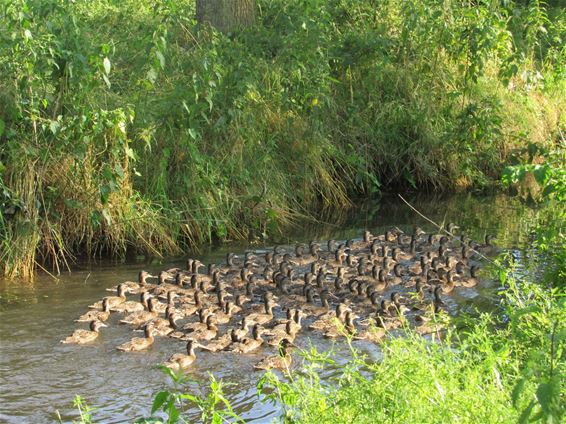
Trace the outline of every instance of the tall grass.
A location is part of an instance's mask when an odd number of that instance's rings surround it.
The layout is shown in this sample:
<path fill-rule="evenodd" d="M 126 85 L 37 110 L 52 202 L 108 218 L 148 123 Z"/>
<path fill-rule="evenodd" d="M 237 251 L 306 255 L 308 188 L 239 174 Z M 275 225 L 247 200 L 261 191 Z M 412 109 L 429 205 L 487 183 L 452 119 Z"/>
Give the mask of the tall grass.
<path fill-rule="evenodd" d="M 194 25 L 194 1 L 32 0 L 0 1 L 0 103 L 0 201 L 2 205 L 0 266 L 4 275 L 32 275 L 37 266 L 58 270 L 77 254 L 123 256 L 129 250 L 147 254 L 168 254 L 202 242 L 233 238 L 264 237 L 317 205 L 345 205 L 353 195 L 369 194 L 393 187 L 443 190 L 488 186 L 509 159 L 512 150 L 529 142 L 551 146 L 564 124 L 564 44 L 566 21 L 563 9 L 547 7 L 543 2 L 457 2 L 364 0 L 258 1 L 258 24 L 239 33 L 225 35 Z"/>

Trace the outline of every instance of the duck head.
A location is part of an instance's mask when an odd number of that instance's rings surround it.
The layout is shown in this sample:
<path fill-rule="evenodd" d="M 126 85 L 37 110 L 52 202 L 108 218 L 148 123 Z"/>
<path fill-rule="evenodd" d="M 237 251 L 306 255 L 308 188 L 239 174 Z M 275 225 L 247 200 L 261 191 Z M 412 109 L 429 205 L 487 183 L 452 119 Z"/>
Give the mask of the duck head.
<path fill-rule="evenodd" d="M 97 320 L 92 320 L 89 325 L 90 331 L 96 332 L 98 333 L 101 327 L 107 327 L 107 325 Z"/>
<path fill-rule="evenodd" d="M 147 284 L 146 278 L 156 278 L 152 275 L 151 275 L 146 271 L 143 270 L 139 272 L 138 277 L 138 282 L 140 286 L 143 286 Z"/>
<path fill-rule="evenodd" d="M 117 294 L 119 298 L 125 299 L 126 296 L 125 295 L 127 291 L 127 290 L 126 286 L 122 283 L 117 286 Z"/>

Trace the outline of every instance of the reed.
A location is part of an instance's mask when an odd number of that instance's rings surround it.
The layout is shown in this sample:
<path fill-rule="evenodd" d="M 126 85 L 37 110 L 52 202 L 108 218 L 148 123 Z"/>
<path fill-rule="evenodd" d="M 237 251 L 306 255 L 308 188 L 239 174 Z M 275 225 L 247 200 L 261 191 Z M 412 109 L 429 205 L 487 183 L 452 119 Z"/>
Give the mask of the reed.
<path fill-rule="evenodd" d="M 363 0 L 260 1 L 257 25 L 235 34 L 223 35 L 194 23 L 194 1 L 100 0 L 64 3 L 54 0 L 0 1 L 0 73 L 0 133 L 1 273 L 7 276 L 31 276 L 38 267 L 57 272 L 68 266 L 77 255 L 123 257 L 128 250 L 147 255 L 167 255 L 213 240 L 267 237 L 321 206 L 347 205 L 352 197 L 393 189 L 454 190 L 492 186 L 514 149 L 532 143 L 550 147 L 564 124 L 564 36 L 566 25 L 564 10 L 537 2 L 481 2 L 471 8 L 468 2 L 405 1 Z"/>

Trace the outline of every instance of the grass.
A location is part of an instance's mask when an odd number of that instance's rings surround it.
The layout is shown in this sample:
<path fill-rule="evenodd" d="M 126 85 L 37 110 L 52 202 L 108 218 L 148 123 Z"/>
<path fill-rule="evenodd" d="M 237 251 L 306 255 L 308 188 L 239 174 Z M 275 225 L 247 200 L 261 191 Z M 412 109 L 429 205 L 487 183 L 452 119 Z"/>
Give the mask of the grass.
<path fill-rule="evenodd" d="M 239 238 L 266 238 L 321 206 L 348 205 L 351 198 L 393 189 L 430 190 L 483 189 L 499 179 L 502 166 L 511 163 L 513 150 L 532 144 L 549 148 L 555 145 L 564 126 L 564 38 L 566 22 L 563 10 L 537 2 L 487 2 L 469 7 L 468 2 L 407 1 L 402 3 L 368 0 L 259 1 L 257 25 L 238 33 L 225 35 L 194 25 L 194 1 L 113 1 L 0 0 L 0 19 L 6 23 L 0 30 L 0 102 L 0 201 L 3 212 L 0 219 L 0 272 L 6 276 L 32 276 L 38 267 L 57 272 L 79 255 L 124 257 L 128 252 L 150 255 L 169 255 L 203 243 Z"/>

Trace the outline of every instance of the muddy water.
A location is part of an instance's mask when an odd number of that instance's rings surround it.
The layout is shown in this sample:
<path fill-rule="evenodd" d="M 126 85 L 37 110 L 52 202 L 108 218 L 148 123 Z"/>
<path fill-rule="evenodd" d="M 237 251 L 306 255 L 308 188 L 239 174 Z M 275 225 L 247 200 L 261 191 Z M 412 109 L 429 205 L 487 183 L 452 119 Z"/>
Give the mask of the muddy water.
<path fill-rule="evenodd" d="M 93 409 L 94 422 L 131 422 L 137 418 L 149 416 L 153 396 L 169 384 L 166 377 L 153 366 L 172 354 L 183 350 L 184 342 L 161 338 L 146 352 L 130 354 L 116 351 L 117 345 L 132 338 L 130 329 L 116 324 L 118 317 L 113 316 L 97 342 L 87 347 L 60 344 L 59 340 L 71 333 L 78 326 L 72 321 L 86 310 L 86 306 L 108 294 L 104 289 L 122 281 L 135 279 L 139 268 L 155 273 L 161 269 L 184 265 L 184 257 L 159 263 L 155 261 L 124 264 L 83 264 L 56 281 L 42 275 L 32 284 L 0 281 L 0 422 L 14 423 L 31 422 L 35 423 L 68 421 L 78 418 L 71 402 L 76 394 L 82 395 Z M 409 232 L 416 224 L 429 232 L 435 228 L 397 199 L 384 198 L 379 201 L 360 204 L 349 210 L 326 211 L 320 220 L 305 222 L 284 236 L 278 236 L 268 243 L 234 244 L 190 255 L 206 262 L 222 262 L 227 251 L 242 252 L 247 249 L 261 250 L 280 243 L 292 244 L 311 240 L 344 239 L 360 236 L 365 228 L 377 234 L 394 225 Z M 518 259 L 524 257 L 523 243 L 518 237 L 525 232 L 524 224 L 533 213 L 506 197 L 474 198 L 469 195 L 446 198 L 410 199 L 419 210 L 437 222 L 455 221 L 474 239 L 481 240 L 486 233 L 497 234 L 499 247 L 511 250 Z M 193 392 L 203 393 L 210 373 L 229 384 L 224 390 L 236 413 L 251 422 L 266 422 L 278 416 L 279 406 L 260 402 L 256 393 L 256 384 L 262 372 L 253 372 L 252 365 L 271 350 L 264 349 L 253 355 L 197 352 L 198 358 L 191 372 Z M 495 302 L 494 283 L 486 280 L 477 288 L 461 290 L 449 300 L 451 314 L 490 309 Z M 297 344 L 306 348 L 311 343 L 321 350 L 334 348 L 338 357 L 347 360 L 347 348 L 306 332 L 299 337 Z M 366 342 L 356 342 L 358 347 L 374 358 L 379 358 L 379 348 Z M 198 421 L 198 411 L 191 411 L 189 417 Z"/>

